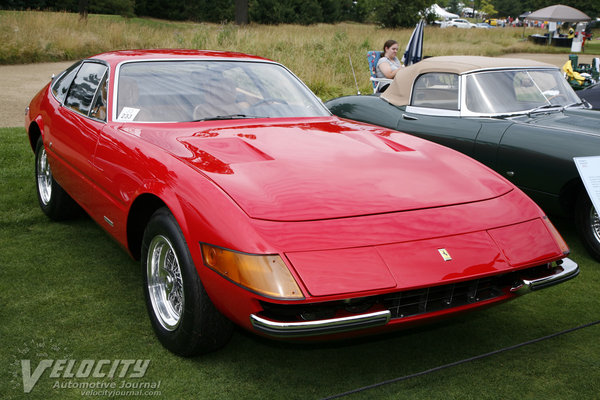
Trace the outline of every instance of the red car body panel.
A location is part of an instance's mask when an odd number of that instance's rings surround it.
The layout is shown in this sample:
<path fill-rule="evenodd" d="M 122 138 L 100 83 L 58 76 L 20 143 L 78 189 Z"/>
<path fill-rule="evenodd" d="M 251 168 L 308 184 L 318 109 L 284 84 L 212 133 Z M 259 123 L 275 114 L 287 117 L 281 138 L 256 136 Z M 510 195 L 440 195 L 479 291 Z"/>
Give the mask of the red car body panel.
<path fill-rule="evenodd" d="M 199 132 L 197 136 L 187 136 L 187 132 L 175 132 L 166 147 L 204 172 L 221 187 L 253 218 L 287 221 L 299 221 L 338 218 L 444 206 L 482 200 L 499 196 L 513 189 L 505 180 L 490 174 L 488 169 L 467 159 L 451 154 L 452 164 L 448 163 L 448 153 L 445 148 L 433 146 L 415 138 L 368 126 L 360 126 L 330 117 L 320 119 L 288 122 L 267 122 L 248 125 L 237 123 L 231 127 L 207 127 L 212 137 L 206 137 L 206 132 Z M 401 146 L 395 146 L 395 135 L 404 136 Z M 445 168 L 444 175 L 438 172 Z M 425 146 L 427 153 L 420 150 Z"/>
<path fill-rule="evenodd" d="M 174 215 L 185 237 L 201 281 L 218 309 L 237 324 L 254 331 L 249 315 L 263 313 L 265 301 L 276 305 L 325 303 L 386 294 L 472 280 L 545 264 L 566 257 L 542 220 L 544 213 L 513 185 L 484 166 L 452 150 L 402 133 L 332 117 L 165 123 L 112 122 L 114 72 L 119 63 L 140 58 L 226 58 L 254 61 L 264 59 L 232 53 L 182 51 L 122 51 L 99 56 L 110 68 L 107 123 L 92 120 L 60 105 L 47 86 L 30 103 L 26 126 L 39 126 L 55 179 L 122 246 L 131 251 L 131 211 L 134 204 L 148 196 L 160 199 Z M 304 293 L 304 300 L 289 301 L 267 298 L 235 284 L 203 265 L 200 242 L 251 254 L 280 254 Z M 437 317 L 514 298 L 508 290 L 502 295 L 477 303 L 391 321 L 386 327 L 366 329 L 366 333 Z M 449 263 L 439 253 L 444 248 L 453 258 Z"/>

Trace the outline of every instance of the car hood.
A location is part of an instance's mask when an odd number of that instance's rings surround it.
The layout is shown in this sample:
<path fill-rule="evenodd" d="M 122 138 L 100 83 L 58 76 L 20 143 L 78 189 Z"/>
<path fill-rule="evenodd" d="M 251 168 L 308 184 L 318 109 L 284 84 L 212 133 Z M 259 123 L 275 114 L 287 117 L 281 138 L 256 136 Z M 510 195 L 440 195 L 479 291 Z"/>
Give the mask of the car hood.
<path fill-rule="evenodd" d="M 334 116 L 309 119 L 228 121 L 181 124 L 195 127 L 171 129 L 167 135 L 163 129 L 148 127 L 139 132 L 144 139 L 164 148 L 204 174 L 219 186 L 252 218 L 280 221 L 302 221 L 349 217 L 411 210 L 474 202 L 501 196 L 513 189 L 512 185 L 484 166 L 454 151 L 409 135 L 377 127 L 341 120 Z"/>
<path fill-rule="evenodd" d="M 567 109 L 562 112 L 552 112 L 536 114 L 532 114 L 532 118 L 528 118 L 526 123 L 553 130 L 563 130 L 574 133 L 580 133 L 600 136 L 600 129 L 597 128 L 600 123 L 600 114 L 596 111 L 584 109 L 574 109 Z"/>

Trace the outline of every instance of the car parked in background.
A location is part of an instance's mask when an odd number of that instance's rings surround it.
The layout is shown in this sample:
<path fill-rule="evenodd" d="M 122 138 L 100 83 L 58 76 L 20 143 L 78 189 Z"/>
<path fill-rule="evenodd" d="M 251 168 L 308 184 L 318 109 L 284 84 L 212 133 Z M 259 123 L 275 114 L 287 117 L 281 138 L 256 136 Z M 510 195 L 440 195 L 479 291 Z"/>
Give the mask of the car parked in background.
<path fill-rule="evenodd" d="M 579 97 L 583 100 L 587 101 L 591 105 L 593 110 L 600 110 L 600 82 L 583 89 L 576 92 Z"/>
<path fill-rule="evenodd" d="M 485 29 L 487 29 L 496 28 L 496 27 L 484 22 L 481 22 L 476 24 L 476 28 Z"/>
<path fill-rule="evenodd" d="M 519 59 L 457 56 L 427 58 L 400 71 L 382 96 L 345 96 L 325 103 L 333 113 L 344 118 L 370 123 L 413 134 L 458 150 L 486 164 L 519 187 L 549 213 L 569 216 L 575 223 L 583 243 L 594 257 L 600 261 L 600 219 L 590 200 L 572 158 L 600 155 L 600 113 L 588 109 L 568 84 L 559 68 L 539 62 Z"/>
<path fill-rule="evenodd" d="M 27 108 L 26 127 L 35 159 L 37 194 L 41 211 L 54 220 L 70 217 L 77 204 L 141 263 L 147 309 L 156 336 L 167 349 L 184 357 L 215 350 L 229 341 L 234 323 L 250 331 L 274 338 L 327 338 L 387 331 L 499 303 L 576 276 L 579 267 L 567 257 L 569 249 L 541 209 L 515 186 L 481 164 L 456 151 L 397 131 L 339 119 L 293 74 L 277 62 L 237 53 L 188 50 L 130 50 L 101 54 L 73 64 L 38 93 Z"/>
<path fill-rule="evenodd" d="M 467 29 L 474 28 L 477 26 L 476 25 L 464 19 L 452 19 L 445 24 L 445 27 L 449 28 L 453 27 L 456 28 L 460 28 Z"/>

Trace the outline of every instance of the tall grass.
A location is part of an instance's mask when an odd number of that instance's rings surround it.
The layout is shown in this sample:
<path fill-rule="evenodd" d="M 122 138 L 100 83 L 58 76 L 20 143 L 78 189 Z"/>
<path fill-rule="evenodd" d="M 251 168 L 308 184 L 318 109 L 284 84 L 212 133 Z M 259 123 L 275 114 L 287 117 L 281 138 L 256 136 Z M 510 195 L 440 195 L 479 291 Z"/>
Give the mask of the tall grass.
<path fill-rule="evenodd" d="M 345 23 L 333 25 L 322 24 L 310 26 L 288 25 L 251 25 L 243 27 L 227 24 L 214 24 L 164 21 L 138 18 L 127 19 L 118 16 L 90 15 L 87 20 L 81 20 L 77 14 L 33 11 L 0 11 L 0 64 L 12 64 L 72 60 L 111 50 L 141 48 L 190 48 L 239 51 L 269 58 L 281 62 L 297 74 L 318 95 L 325 98 L 346 94 L 356 86 L 348 64 L 351 56 L 358 77 L 360 90 L 364 92 L 370 91 L 365 51 L 379 49 L 386 40 L 392 38 L 398 41 L 403 49 L 409 39 L 413 29 L 382 29 L 372 25 Z M 526 33 L 523 28 L 483 29 L 440 29 L 426 26 L 424 36 L 424 54 L 431 56 L 458 54 L 491 56 L 519 52 L 564 52 L 569 50 L 535 45 L 522 39 L 534 31 L 530 28 Z"/>

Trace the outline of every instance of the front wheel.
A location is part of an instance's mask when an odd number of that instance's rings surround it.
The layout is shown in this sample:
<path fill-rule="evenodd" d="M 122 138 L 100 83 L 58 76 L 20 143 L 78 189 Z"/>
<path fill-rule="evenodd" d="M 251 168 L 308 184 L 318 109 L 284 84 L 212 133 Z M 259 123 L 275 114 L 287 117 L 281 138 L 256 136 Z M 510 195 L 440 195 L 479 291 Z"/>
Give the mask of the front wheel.
<path fill-rule="evenodd" d="M 205 291 L 194 265 L 183 235 L 175 219 L 168 209 L 160 208 L 151 218 L 144 232 L 142 247 L 141 263 L 144 280 L 144 288 L 146 304 L 153 328 L 160 342 L 170 351 L 181 356 L 192 356 L 217 350 L 228 342 L 233 332 L 233 324 L 222 315 L 214 306 Z"/>
<path fill-rule="evenodd" d="M 35 171 L 37 194 L 39 204 L 42 211 L 49 217 L 54 220 L 64 220 L 75 216 L 80 212 L 80 208 L 75 202 L 54 179 L 48 160 L 48 156 L 41 137 L 39 137 L 36 144 L 35 155 Z"/>
<path fill-rule="evenodd" d="M 593 258 L 600 261 L 600 218 L 589 197 L 586 192 L 582 192 L 577 200 L 575 214 L 575 222 L 578 233 L 583 244 Z"/>

